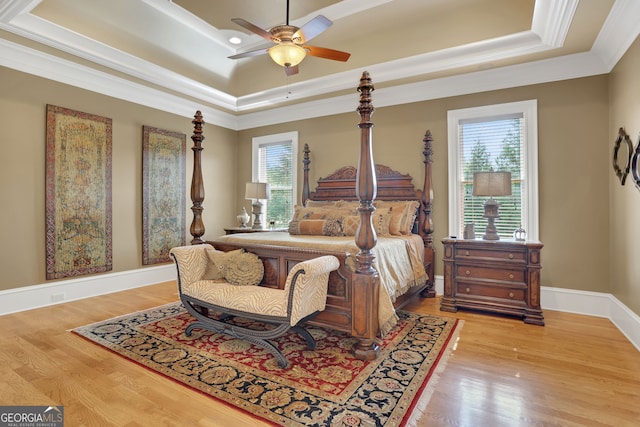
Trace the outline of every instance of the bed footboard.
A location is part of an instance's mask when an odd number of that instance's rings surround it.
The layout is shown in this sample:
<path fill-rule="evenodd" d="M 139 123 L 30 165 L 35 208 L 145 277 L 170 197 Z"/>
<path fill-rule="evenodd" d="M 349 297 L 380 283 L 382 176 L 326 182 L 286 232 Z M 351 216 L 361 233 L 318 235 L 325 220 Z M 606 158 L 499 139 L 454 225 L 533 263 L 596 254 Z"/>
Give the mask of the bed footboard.
<path fill-rule="evenodd" d="M 209 241 L 216 249 L 224 251 L 236 250 L 241 248 L 257 255 L 262 260 L 264 267 L 264 276 L 260 285 L 275 288 L 283 289 L 289 272 L 299 262 L 325 255 L 332 255 L 337 257 L 340 262 L 340 266 L 337 270 L 330 273 L 328 286 L 327 303 L 325 310 L 317 315 L 311 323 L 351 333 L 352 321 L 351 309 L 352 299 L 352 273 L 347 263 L 353 263 L 353 256 L 347 252 L 327 251 L 300 248 L 253 244 L 240 244 L 221 241 Z M 377 315 L 377 305 L 376 310 L 372 315 Z"/>

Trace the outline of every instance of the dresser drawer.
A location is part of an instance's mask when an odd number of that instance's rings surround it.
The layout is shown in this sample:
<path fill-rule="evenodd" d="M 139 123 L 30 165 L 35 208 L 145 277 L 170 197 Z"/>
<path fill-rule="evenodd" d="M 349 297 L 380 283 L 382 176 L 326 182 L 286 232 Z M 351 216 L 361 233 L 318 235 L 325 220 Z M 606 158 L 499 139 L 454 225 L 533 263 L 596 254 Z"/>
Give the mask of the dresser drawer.
<path fill-rule="evenodd" d="M 460 247 L 456 247 L 455 258 L 460 261 L 464 260 L 465 258 L 474 259 L 483 259 L 499 261 L 508 261 L 526 263 L 526 253 L 520 248 L 514 248 L 514 250 L 495 250 L 484 248 L 477 248 L 461 246 Z"/>
<path fill-rule="evenodd" d="M 540 252 L 543 246 L 540 242 L 532 241 L 519 242 L 509 240 L 487 241 L 489 240 L 448 238 L 443 240 L 444 285 L 443 294 L 440 304 L 440 310 L 455 312 L 458 308 L 491 312 L 521 317 L 526 324 L 544 325 L 544 319 L 540 305 Z"/>
<path fill-rule="evenodd" d="M 458 280 L 471 279 L 477 279 L 496 280 L 508 282 L 522 283 L 526 283 L 526 271 L 523 269 L 511 269 L 486 267 L 474 265 L 467 265 L 463 264 L 456 266 L 456 276 Z"/>
<path fill-rule="evenodd" d="M 517 301 L 526 302 L 526 287 L 508 287 L 466 282 L 461 282 L 456 283 L 456 296 L 461 298 L 474 297 L 484 297 L 501 299 L 502 300 Z"/>

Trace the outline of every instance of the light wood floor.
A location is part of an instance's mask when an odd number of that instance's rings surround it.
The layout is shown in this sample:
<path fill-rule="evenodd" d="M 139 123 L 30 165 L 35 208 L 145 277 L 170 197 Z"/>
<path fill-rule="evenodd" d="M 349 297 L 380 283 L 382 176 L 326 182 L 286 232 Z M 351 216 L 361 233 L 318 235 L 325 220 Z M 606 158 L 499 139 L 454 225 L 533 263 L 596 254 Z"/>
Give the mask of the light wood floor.
<path fill-rule="evenodd" d="M 466 312 L 440 313 L 437 300 L 418 300 L 408 308 L 416 312 L 457 317 L 465 321 L 456 348 L 440 378 L 422 421 L 424 426 L 617 426 L 640 426 L 640 353 L 608 320 L 551 311 L 545 311 L 546 327 L 526 325 L 520 320 Z M 114 354 L 69 332 L 75 327 L 177 300 L 175 283 L 166 283 L 0 317 L 0 405 L 64 405 L 66 427 L 87 426 L 203 426 L 237 427 L 266 425 L 244 414 Z"/>

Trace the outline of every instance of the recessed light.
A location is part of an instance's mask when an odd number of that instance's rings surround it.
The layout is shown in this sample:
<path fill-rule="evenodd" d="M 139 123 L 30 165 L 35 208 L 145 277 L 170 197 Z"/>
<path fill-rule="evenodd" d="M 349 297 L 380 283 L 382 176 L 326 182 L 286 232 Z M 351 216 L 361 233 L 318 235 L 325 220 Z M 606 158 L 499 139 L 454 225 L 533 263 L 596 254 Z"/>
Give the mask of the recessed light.
<path fill-rule="evenodd" d="M 237 45 L 242 43 L 242 39 L 241 38 L 236 36 L 233 36 L 228 39 L 228 41 L 232 44 Z"/>

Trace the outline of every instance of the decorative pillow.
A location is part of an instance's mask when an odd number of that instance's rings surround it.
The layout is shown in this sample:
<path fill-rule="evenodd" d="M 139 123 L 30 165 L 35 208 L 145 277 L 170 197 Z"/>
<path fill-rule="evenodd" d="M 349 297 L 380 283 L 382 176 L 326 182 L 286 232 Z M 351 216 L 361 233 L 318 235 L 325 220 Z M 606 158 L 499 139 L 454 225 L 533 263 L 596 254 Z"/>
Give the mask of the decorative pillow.
<path fill-rule="evenodd" d="M 415 201 L 411 201 L 407 204 L 406 211 L 406 216 L 404 217 L 404 221 L 401 226 L 400 230 L 402 234 L 409 235 L 412 233 L 413 226 L 418 213 L 418 209 L 420 205 L 419 201 L 413 200 Z"/>
<path fill-rule="evenodd" d="M 244 249 L 240 249 L 232 251 L 226 252 L 213 249 L 207 249 L 207 255 L 209 259 L 205 272 L 202 278 L 204 280 L 219 280 L 224 279 L 224 274 L 223 270 L 226 263 L 244 252 Z"/>
<path fill-rule="evenodd" d="M 378 236 L 390 236 L 390 230 L 389 232 L 391 218 L 390 209 L 386 208 L 387 209 L 379 209 L 373 212 L 372 220 L 373 228 Z M 348 215 L 343 218 L 342 223 L 342 227 L 343 235 L 348 236 L 355 236 L 360 222 L 360 215 Z"/>
<path fill-rule="evenodd" d="M 323 236 L 344 236 L 344 233 L 342 231 L 342 216 L 337 216 L 321 220 L 323 223 L 321 232 Z M 304 222 L 316 221 L 318 220 L 307 220 L 302 222 L 300 226 L 301 231 L 303 231 L 305 227 Z M 310 233 L 303 233 L 306 234 L 312 234 Z"/>
<path fill-rule="evenodd" d="M 307 200 L 305 204 L 305 207 L 333 207 L 337 206 L 340 201 L 325 201 Z"/>
<path fill-rule="evenodd" d="M 294 219 L 322 219 L 328 214 L 332 212 L 336 208 L 332 206 L 320 206 L 308 207 L 296 206 L 294 212 Z"/>
<path fill-rule="evenodd" d="M 342 229 L 342 216 L 323 219 L 304 219 L 300 221 L 291 221 L 289 224 L 289 234 L 296 235 L 319 236 L 344 236 Z"/>
<path fill-rule="evenodd" d="M 288 230 L 290 234 L 300 234 L 300 221 L 306 220 L 319 219 L 324 219 L 326 216 L 331 214 L 334 209 L 327 207 L 308 207 L 296 206 L 294 209 L 294 214 L 292 219 L 289 224 Z"/>
<path fill-rule="evenodd" d="M 391 214 L 390 229 L 389 231 L 391 235 L 410 235 L 412 230 L 420 202 L 416 200 L 409 200 L 407 201 L 375 201 L 374 204 L 377 208 L 391 208 Z"/>
<path fill-rule="evenodd" d="M 339 207 L 341 211 L 346 211 L 350 215 L 358 215 L 357 210 L 360 204 L 359 201 L 341 201 L 337 202 L 337 207 Z"/>
<path fill-rule="evenodd" d="M 401 230 L 402 225 L 402 221 L 404 217 L 404 208 L 392 207 L 390 216 L 389 233 L 392 235 L 402 235 Z"/>
<path fill-rule="evenodd" d="M 336 208 L 343 209 L 347 209 L 351 211 L 351 214 L 355 214 L 356 209 L 359 205 L 359 201 L 347 200 L 322 200 L 318 201 L 314 200 L 307 200 L 304 207 L 311 208 L 323 208 L 327 209 L 332 210 Z"/>
<path fill-rule="evenodd" d="M 360 217 L 355 215 L 349 215 L 344 217 L 343 222 L 343 234 L 346 236 L 356 236 L 357 229 L 360 223 Z"/>
<path fill-rule="evenodd" d="M 378 208 L 374 213 L 372 219 L 373 225 L 377 235 L 380 236 L 390 236 L 391 208 Z"/>
<path fill-rule="evenodd" d="M 224 279 L 229 283 L 233 285 L 244 286 L 254 286 L 260 284 L 264 275 L 264 264 L 256 254 L 248 252 L 244 252 L 232 258 L 225 264 L 223 269 L 224 273 Z"/>

